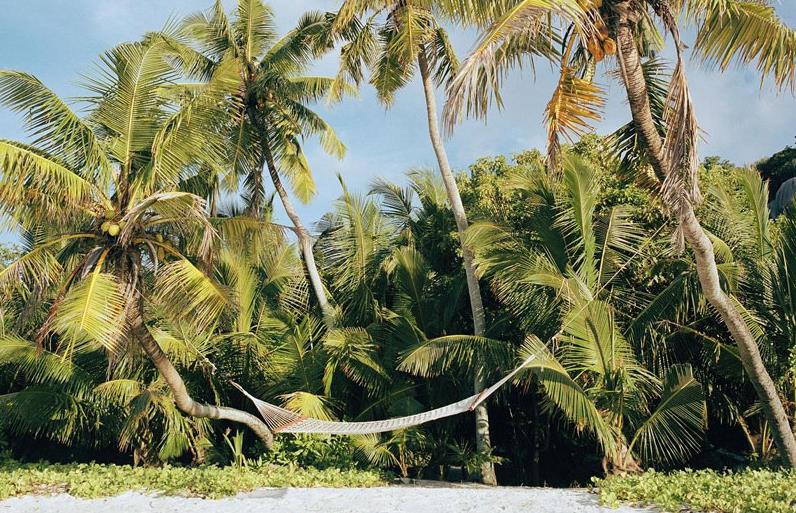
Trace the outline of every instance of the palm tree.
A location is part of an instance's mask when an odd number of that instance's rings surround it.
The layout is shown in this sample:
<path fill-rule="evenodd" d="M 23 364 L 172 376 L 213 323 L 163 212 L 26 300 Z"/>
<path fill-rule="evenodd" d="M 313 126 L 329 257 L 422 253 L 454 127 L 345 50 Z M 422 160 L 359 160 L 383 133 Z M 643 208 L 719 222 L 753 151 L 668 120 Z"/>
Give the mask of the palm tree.
<path fill-rule="evenodd" d="M 193 417 L 227 420 L 247 424 L 268 447 L 273 440 L 270 431 L 257 417 L 240 410 L 198 402 L 191 397 L 187 385 L 149 327 L 155 312 L 200 330 L 212 324 L 228 301 L 228 292 L 202 271 L 217 236 L 207 217 L 204 199 L 180 190 L 180 182 L 207 167 L 219 168 L 224 148 L 217 136 L 222 111 L 235 105 L 225 92 L 229 74 L 221 70 L 200 88 L 179 84 L 169 61 L 169 44 L 155 35 L 140 43 L 121 44 L 103 55 L 98 76 L 87 79 L 88 115 L 79 118 L 66 104 L 32 75 L 13 71 L 0 71 L 0 102 L 23 114 L 33 142 L 29 145 L 11 141 L 0 141 L 0 206 L 4 214 L 32 236 L 33 245 L 0 273 L 0 286 L 15 285 L 20 292 L 31 291 L 38 301 L 47 301 L 48 312 L 32 343 L 68 359 L 84 346 L 101 347 L 111 355 L 142 350 L 158 370 L 180 410 Z"/>
<path fill-rule="evenodd" d="M 236 15 L 230 18 L 219 1 L 208 11 L 194 14 L 184 20 L 178 34 L 170 38 L 176 54 L 186 71 L 201 78 L 221 67 L 230 66 L 236 73 L 235 80 L 228 82 L 228 93 L 241 99 L 237 109 L 229 111 L 227 131 L 229 138 L 228 158 L 229 174 L 226 180 L 232 190 L 237 188 L 239 178 L 243 176 L 250 215 L 261 215 L 265 194 L 262 179 L 262 169 L 267 168 L 274 187 L 295 231 L 315 296 L 328 324 L 334 326 L 334 313 L 317 268 L 313 251 L 313 238 L 303 224 L 283 182 L 283 177 L 289 181 L 293 192 L 302 202 L 307 202 L 315 193 L 315 184 L 301 144 L 304 137 L 319 136 L 322 146 L 328 153 L 341 158 L 346 150 L 332 128 L 307 105 L 325 98 L 339 99 L 351 89 L 344 83 L 330 78 L 304 75 L 313 58 L 328 47 L 328 16 L 313 12 L 304 15 L 296 28 L 280 38 L 275 31 L 272 9 L 260 0 L 239 0 Z"/>
<path fill-rule="evenodd" d="M 734 61 L 755 62 L 763 77 L 771 75 L 779 87 L 796 84 L 796 33 L 781 23 L 774 10 L 764 2 L 733 0 L 687 0 L 667 3 L 655 0 L 590 1 L 560 0 L 508 0 L 504 2 L 476 2 L 470 17 L 484 24 L 490 17 L 493 21 L 450 88 L 447 121 L 451 127 L 465 109 L 471 114 L 484 115 L 506 67 L 511 67 L 522 52 L 513 52 L 516 40 L 532 34 L 549 33 L 551 13 L 568 25 L 558 87 L 547 111 L 550 138 L 549 157 L 554 165 L 559 133 L 579 134 L 598 113 L 603 98 L 592 82 L 596 64 L 607 56 L 616 54 L 620 76 L 627 95 L 633 122 L 625 133 L 625 141 L 632 141 L 632 148 L 640 148 L 655 177 L 651 179 L 641 172 L 636 175 L 659 192 L 665 210 L 677 220 L 676 237 L 687 242 L 693 253 L 703 294 L 720 316 L 738 346 L 743 365 L 760 398 L 763 409 L 774 432 L 779 451 L 791 466 L 796 466 L 796 442 L 775 385 L 764 364 L 752 332 L 736 299 L 723 289 L 712 242 L 694 212 L 701 198 L 696 177 L 697 166 L 696 148 L 699 132 L 683 63 L 683 48 L 677 23 L 678 16 L 697 25 L 695 55 L 724 69 Z M 654 20 L 658 20 L 675 41 L 676 63 L 664 98 L 655 97 L 641 56 L 651 56 L 663 46 L 663 38 Z"/>
<path fill-rule="evenodd" d="M 396 92 L 407 84 L 418 70 L 424 94 L 429 135 L 460 237 L 465 233 L 468 227 L 468 220 L 440 131 L 436 100 L 436 86 L 444 84 L 457 73 L 458 60 L 445 30 L 437 19 L 439 13 L 433 2 L 410 0 L 377 0 L 373 1 L 345 0 L 337 14 L 333 28 L 355 33 L 346 37 L 351 41 L 341 49 L 342 75 L 359 82 L 363 79 L 362 68 L 366 65 L 372 67 L 370 82 L 374 85 L 381 101 L 388 106 L 392 103 Z M 481 290 L 474 268 L 472 249 L 462 243 L 462 254 L 473 321 L 474 336 L 485 336 L 486 326 Z M 477 451 L 484 455 L 491 453 L 488 412 L 486 406 L 480 404 L 475 411 Z M 482 465 L 481 480 L 487 484 L 496 484 L 494 467 L 490 462 Z M 473 379 L 474 390 L 479 393 L 484 387 L 483 369 L 476 369 Z M 370 18 L 363 24 L 356 18 L 367 14 Z"/>
<path fill-rule="evenodd" d="M 645 251 L 651 238 L 634 222 L 627 206 L 598 208 L 601 192 L 598 177 L 591 164 L 570 154 L 563 159 L 563 182 L 551 180 L 543 168 L 530 169 L 506 179 L 502 187 L 523 193 L 532 221 L 532 236 L 518 235 L 510 229 L 485 222 L 475 223 L 467 233 L 468 243 L 475 247 L 478 270 L 489 279 L 498 296 L 530 333 L 547 327 L 542 323 L 544 304 L 560 322 L 551 349 L 531 333 L 520 348 L 494 340 L 443 338 L 423 341 L 407 352 L 400 367 L 422 375 L 435 375 L 452 366 L 476 359 L 489 361 L 498 368 L 509 368 L 512 357 L 524 360 L 536 356 L 526 367 L 524 385 L 530 386 L 532 376 L 544 387 L 547 397 L 576 429 L 595 435 L 603 451 L 605 473 L 638 470 L 641 462 L 681 460 L 699 448 L 705 415 L 703 395 L 689 365 L 668 366 L 663 381 L 645 368 L 636 357 L 637 348 L 624 335 L 614 303 L 628 293 L 617 278 L 641 251 Z"/>

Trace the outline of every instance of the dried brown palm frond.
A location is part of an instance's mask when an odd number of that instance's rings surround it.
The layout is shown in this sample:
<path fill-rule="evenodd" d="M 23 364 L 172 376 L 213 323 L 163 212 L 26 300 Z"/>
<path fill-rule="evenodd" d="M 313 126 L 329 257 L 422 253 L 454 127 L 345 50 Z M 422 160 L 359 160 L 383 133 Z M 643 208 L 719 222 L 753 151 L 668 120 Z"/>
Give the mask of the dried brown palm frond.
<path fill-rule="evenodd" d="M 688 205 L 692 205 L 701 201 L 697 172 L 699 164 L 697 147 L 699 135 L 699 128 L 685 72 L 682 52 L 683 46 L 673 13 L 662 3 L 658 13 L 674 40 L 677 52 L 677 58 L 664 108 L 663 118 L 666 134 L 663 145 L 662 156 L 668 170 L 661 191 L 664 202 L 669 210 L 674 213 L 679 213 Z M 675 246 L 679 249 L 683 248 L 682 235 L 678 229 L 675 234 Z"/>
<path fill-rule="evenodd" d="M 562 135 L 571 142 L 574 137 L 578 137 L 594 129 L 590 122 L 601 120 L 601 112 L 605 104 L 605 93 L 602 87 L 590 80 L 577 77 L 575 69 L 567 65 L 562 65 L 560 79 L 545 112 L 545 116 L 548 134 L 547 159 L 550 169 L 558 169 Z"/>

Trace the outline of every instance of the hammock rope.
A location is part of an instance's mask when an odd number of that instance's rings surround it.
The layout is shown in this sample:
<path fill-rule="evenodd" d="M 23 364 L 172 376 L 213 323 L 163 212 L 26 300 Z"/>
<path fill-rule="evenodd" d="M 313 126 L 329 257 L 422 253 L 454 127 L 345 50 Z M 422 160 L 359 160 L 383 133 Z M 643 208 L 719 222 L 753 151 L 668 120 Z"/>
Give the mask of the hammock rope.
<path fill-rule="evenodd" d="M 477 394 L 445 406 L 413 415 L 382 420 L 359 422 L 327 421 L 304 416 L 255 397 L 235 382 L 229 382 L 248 398 L 256 407 L 264 421 L 274 434 L 283 433 L 300 433 L 352 435 L 374 434 L 408 428 L 474 410 L 480 404 L 486 400 L 508 382 L 537 356 L 532 355 L 495 384 Z"/>

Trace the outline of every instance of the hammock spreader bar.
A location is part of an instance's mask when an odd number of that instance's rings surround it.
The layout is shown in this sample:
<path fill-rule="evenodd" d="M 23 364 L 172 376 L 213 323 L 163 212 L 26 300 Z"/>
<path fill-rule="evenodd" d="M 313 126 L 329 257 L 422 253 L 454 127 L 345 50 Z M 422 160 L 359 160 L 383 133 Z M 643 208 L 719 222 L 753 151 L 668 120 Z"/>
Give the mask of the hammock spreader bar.
<path fill-rule="evenodd" d="M 256 398 L 236 383 L 231 383 L 254 403 L 267 426 L 274 433 L 305 433 L 351 435 L 372 434 L 408 428 L 473 410 L 509 381 L 536 357 L 532 355 L 515 369 L 493 385 L 479 393 L 452 404 L 414 415 L 383 420 L 360 422 L 345 422 L 329 421 L 307 417 Z"/>

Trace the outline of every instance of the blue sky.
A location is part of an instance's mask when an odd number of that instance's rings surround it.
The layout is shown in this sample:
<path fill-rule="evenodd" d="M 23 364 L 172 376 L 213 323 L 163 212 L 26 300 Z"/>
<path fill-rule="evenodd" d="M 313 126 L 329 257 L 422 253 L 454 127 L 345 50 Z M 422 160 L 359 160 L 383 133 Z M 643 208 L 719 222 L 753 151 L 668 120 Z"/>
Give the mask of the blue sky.
<path fill-rule="evenodd" d="M 167 20 L 210 6 L 212 0 L 0 0 L 0 67 L 32 72 L 64 98 L 80 95 L 80 74 L 90 73 L 99 53 L 120 42 L 137 39 L 146 31 L 161 28 Z M 400 93 L 389 112 L 379 105 L 372 90 L 366 86 L 359 99 L 349 100 L 330 109 L 319 107 L 349 148 L 342 162 L 325 156 L 315 144 L 308 145 L 308 155 L 318 183 L 319 195 L 300 209 L 306 223 L 314 223 L 340 193 L 335 174 L 341 172 L 352 190 L 364 191 L 374 177 L 382 176 L 399 182 L 407 169 L 436 167 L 427 137 L 422 92 L 415 82 Z M 688 72 L 699 119 L 706 136 L 700 151 L 701 155 L 719 155 L 739 164 L 747 164 L 792 144 L 796 135 L 796 98 L 789 93 L 778 94 L 768 85 L 761 89 L 754 71 L 734 69 L 724 74 L 691 65 Z M 554 85 L 554 74 L 548 64 L 539 63 L 535 77 L 529 72 L 513 73 L 504 90 L 506 111 L 491 113 L 486 125 L 481 121 L 464 122 L 447 144 L 453 166 L 460 170 L 481 156 L 515 153 L 532 147 L 544 148 L 545 137 L 542 113 Z M 334 0 L 272 0 L 279 27 L 286 32 L 306 10 L 333 10 L 338 2 Z M 603 122 L 596 127 L 599 133 L 608 133 L 629 119 L 619 84 L 603 75 L 600 80 L 608 89 L 610 99 Z M 18 117 L 0 110 L 0 139 L 23 138 Z M 782 19 L 796 27 L 796 2 L 786 0 L 777 7 Z M 474 33 L 455 33 L 453 42 L 463 57 L 474 41 Z M 318 73 L 332 73 L 336 62 L 332 55 L 317 64 Z M 231 9 L 235 0 L 224 0 Z"/>

